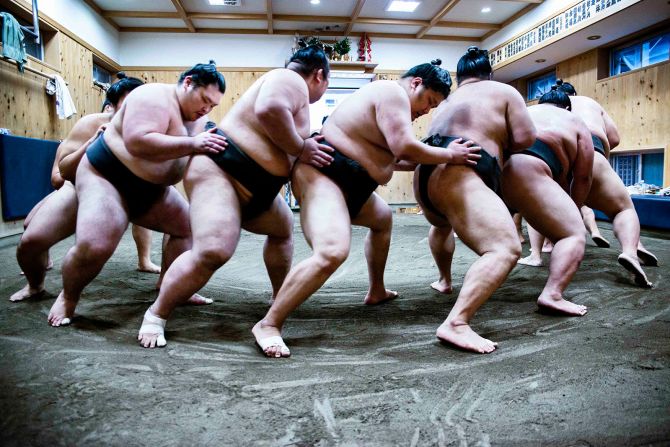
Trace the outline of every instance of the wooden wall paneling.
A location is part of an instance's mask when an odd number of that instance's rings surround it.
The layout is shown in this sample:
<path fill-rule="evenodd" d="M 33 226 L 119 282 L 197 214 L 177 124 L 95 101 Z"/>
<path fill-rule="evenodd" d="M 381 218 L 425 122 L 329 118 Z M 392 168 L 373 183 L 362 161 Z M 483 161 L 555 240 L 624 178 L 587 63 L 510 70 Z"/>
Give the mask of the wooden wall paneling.
<path fill-rule="evenodd" d="M 620 148 L 627 149 L 648 148 L 653 147 L 662 149 L 670 144 L 670 127 L 667 120 L 670 115 L 670 61 L 599 81 L 597 82 L 595 98 L 608 112 L 617 125 L 621 136 Z"/>
<path fill-rule="evenodd" d="M 579 95 L 595 97 L 595 84 L 597 80 L 598 64 L 598 50 L 594 49 L 562 62 L 558 63 L 556 67 L 556 78 L 572 83 Z"/>

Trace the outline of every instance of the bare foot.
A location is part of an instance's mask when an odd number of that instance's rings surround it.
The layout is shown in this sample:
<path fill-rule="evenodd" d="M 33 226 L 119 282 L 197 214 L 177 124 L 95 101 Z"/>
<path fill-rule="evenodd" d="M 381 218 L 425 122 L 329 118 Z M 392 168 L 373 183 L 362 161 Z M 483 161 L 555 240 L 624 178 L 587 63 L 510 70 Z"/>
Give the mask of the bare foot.
<path fill-rule="evenodd" d="M 542 247 L 542 253 L 551 253 L 553 250 L 553 243 L 547 239 L 545 239 L 545 240 Z"/>
<path fill-rule="evenodd" d="M 592 234 L 591 236 L 593 241 L 598 247 L 603 248 L 608 248 L 610 247 L 610 243 L 606 239 L 601 236 L 603 235 L 596 234 Z"/>
<path fill-rule="evenodd" d="M 16 302 L 31 298 L 35 298 L 43 295 L 45 292 L 44 286 L 37 289 L 31 288 L 28 284 L 23 288 L 15 293 L 8 299 L 12 302 Z"/>
<path fill-rule="evenodd" d="M 525 244 L 526 242 L 526 241 L 524 237 L 521 233 L 518 234 L 519 238 L 519 242 L 522 244 Z"/>
<path fill-rule="evenodd" d="M 588 311 L 586 306 L 576 304 L 566 300 L 559 296 L 555 298 L 552 298 L 548 296 L 540 296 L 537 302 L 538 306 L 544 310 L 547 310 L 554 313 L 571 316 L 584 316 Z"/>
<path fill-rule="evenodd" d="M 369 305 L 375 305 L 383 303 L 397 298 L 398 294 L 396 291 L 392 291 L 386 288 L 383 296 L 376 296 L 368 292 L 364 300 L 364 304 Z"/>
<path fill-rule="evenodd" d="M 290 351 L 283 341 L 280 330 L 278 328 L 264 324 L 262 319 L 252 328 L 252 332 L 256 340 L 256 342 L 266 356 L 272 358 L 290 357 Z"/>
<path fill-rule="evenodd" d="M 163 347 L 167 344 L 164 335 L 164 330 L 167 321 L 153 314 L 149 308 L 145 313 L 143 321 L 137 338 L 141 346 L 147 348 Z"/>
<path fill-rule="evenodd" d="M 206 298 L 198 294 L 193 294 L 185 303 L 185 305 L 191 305 L 195 306 L 208 305 L 213 303 L 213 300 L 209 298 Z"/>
<path fill-rule="evenodd" d="M 437 281 L 433 282 L 430 286 L 437 291 L 444 294 L 450 294 L 453 292 L 453 288 L 451 282 L 447 281 L 442 278 L 441 278 Z"/>
<path fill-rule="evenodd" d="M 48 321 L 51 326 L 56 327 L 69 325 L 74 314 L 74 310 L 76 306 L 76 303 L 69 302 L 64 299 L 64 294 L 61 290 L 61 292 L 52 306 L 48 316 Z"/>
<path fill-rule="evenodd" d="M 437 330 L 436 334 L 437 338 L 444 342 L 454 345 L 462 349 L 478 353 L 490 353 L 496 349 L 497 343 L 482 337 L 472 330 L 468 324 L 455 324 L 445 321 Z"/>
<path fill-rule="evenodd" d="M 150 261 L 140 262 L 139 261 L 137 270 L 141 272 L 147 273 L 160 274 L 161 270 L 161 267 L 155 264 L 149 260 Z"/>
<path fill-rule="evenodd" d="M 638 247 L 637 250 L 637 254 L 638 258 L 643 265 L 648 266 L 658 266 L 658 260 L 656 256 L 644 248 Z"/>
<path fill-rule="evenodd" d="M 531 252 L 531 255 L 527 257 L 519 259 L 517 262 L 517 264 L 525 265 L 535 267 L 539 267 L 543 265 L 542 259 L 537 257 L 535 257 Z"/>
<path fill-rule="evenodd" d="M 646 288 L 652 288 L 652 283 L 648 281 L 648 280 L 637 259 L 631 257 L 624 253 L 618 256 L 618 261 L 625 269 L 634 274 L 635 278 L 635 283 L 639 286 Z"/>

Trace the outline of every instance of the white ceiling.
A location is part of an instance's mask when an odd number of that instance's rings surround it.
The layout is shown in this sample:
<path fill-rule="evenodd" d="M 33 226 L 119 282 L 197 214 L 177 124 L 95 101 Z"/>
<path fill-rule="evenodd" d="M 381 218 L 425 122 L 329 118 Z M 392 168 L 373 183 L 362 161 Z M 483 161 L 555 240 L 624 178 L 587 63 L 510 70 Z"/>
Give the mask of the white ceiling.
<path fill-rule="evenodd" d="M 524 8 L 535 5 L 544 0 L 423 0 L 414 13 L 386 12 L 390 0 L 322 0 L 320 4 L 314 5 L 308 0 L 241 0 L 241 6 L 211 6 L 207 0 L 84 0 L 102 10 L 103 15 L 121 31 L 140 31 L 144 28 L 169 28 L 165 31 L 187 31 L 187 25 L 178 13 L 176 4 L 181 4 L 187 14 L 253 14 L 245 20 L 218 19 L 211 17 L 189 18 L 197 32 L 215 29 L 219 32 L 238 29 L 257 29 L 260 34 L 268 34 L 268 4 L 272 14 L 272 33 L 291 34 L 297 31 L 304 35 L 315 32 L 328 37 L 324 29 L 330 29 L 330 36 L 342 36 L 347 29 L 355 35 L 364 32 L 405 38 L 409 35 L 417 35 L 434 19 L 439 22 L 420 35 L 426 38 L 447 39 L 451 37 L 462 40 L 481 40 L 492 29 L 484 27 L 476 28 L 462 27 L 462 21 L 475 25 L 483 23 L 501 24 Z M 423 23 L 366 23 L 365 19 L 417 20 Z M 140 13 L 152 13 L 162 14 L 169 13 L 168 17 L 135 17 Z M 492 12 L 482 14 L 481 9 L 486 6 L 490 7 Z M 440 22 L 460 22 L 443 27 Z M 354 20 L 361 19 L 361 23 L 356 21 L 349 27 L 353 15 Z M 439 17 L 446 6 L 449 11 Z M 353 14 L 360 5 L 360 11 L 357 15 Z M 281 16 L 303 16 L 298 18 Z"/>

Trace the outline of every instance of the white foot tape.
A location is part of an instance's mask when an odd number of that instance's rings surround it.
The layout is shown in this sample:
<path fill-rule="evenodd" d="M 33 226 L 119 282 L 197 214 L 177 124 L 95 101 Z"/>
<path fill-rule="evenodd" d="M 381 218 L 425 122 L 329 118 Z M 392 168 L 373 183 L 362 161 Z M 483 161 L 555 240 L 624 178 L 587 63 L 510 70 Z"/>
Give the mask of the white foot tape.
<path fill-rule="evenodd" d="M 145 313 L 142 325 L 139 331 L 139 335 L 147 334 L 150 335 L 158 335 L 156 343 L 156 347 L 163 347 L 167 345 L 166 340 L 164 336 L 164 331 L 167 321 L 156 316 L 151 313 L 149 308 Z"/>

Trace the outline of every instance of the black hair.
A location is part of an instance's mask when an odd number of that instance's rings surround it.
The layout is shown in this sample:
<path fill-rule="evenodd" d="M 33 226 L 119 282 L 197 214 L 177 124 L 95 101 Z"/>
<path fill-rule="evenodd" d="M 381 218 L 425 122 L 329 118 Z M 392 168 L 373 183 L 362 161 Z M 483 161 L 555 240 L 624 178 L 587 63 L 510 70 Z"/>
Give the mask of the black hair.
<path fill-rule="evenodd" d="M 553 85 L 550 91 L 542 95 L 539 100 L 539 104 L 543 104 L 546 103 L 553 104 L 561 108 L 571 111 L 571 101 L 568 95 L 564 91 L 560 90 L 558 85 Z"/>
<path fill-rule="evenodd" d="M 140 79 L 132 77 L 128 77 L 123 71 L 116 74 L 118 81 L 112 84 L 107 90 L 105 102 L 103 105 L 103 110 L 107 103 L 116 108 L 122 97 L 145 83 Z"/>
<path fill-rule="evenodd" d="M 436 59 L 428 63 L 426 63 L 415 66 L 408 70 L 401 78 L 414 77 L 418 77 L 422 79 L 422 82 L 425 87 L 442 94 L 445 98 L 449 95 L 452 83 L 451 77 L 448 71 L 440 67 L 442 61 L 440 59 Z"/>
<path fill-rule="evenodd" d="M 315 44 L 299 49 L 291 58 L 288 63 L 297 63 L 296 71 L 303 76 L 308 76 L 317 70 L 322 69 L 325 78 L 328 78 L 329 72 L 329 63 L 324 50 L 323 45 Z"/>
<path fill-rule="evenodd" d="M 557 85 L 559 90 L 564 92 L 565 93 L 570 96 L 577 95 L 577 93 L 573 85 L 567 82 L 565 82 L 561 79 L 557 79 L 556 84 Z"/>
<path fill-rule="evenodd" d="M 178 84 L 182 84 L 184 80 L 189 75 L 192 83 L 197 87 L 206 87 L 213 84 L 217 85 L 218 89 L 221 93 L 225 93 L 226 86 L 224 76 L 216 70 L 216 64 L 214 60 L 210 60 L 208 64 L 197 64 L 188 70 L 182 73 L 178 81 Z"/>
<path fill-rule="evenodd" d="M 457 82 L 460 84 L 463 79 L 473 77 L 483 79 L 489 79 L 492 72 L 492 68 L 490 62 L 487 50 L 482 50 L 475 46 L 470 46 L 465 53 L 459 60 L 457 66 Z"/>

